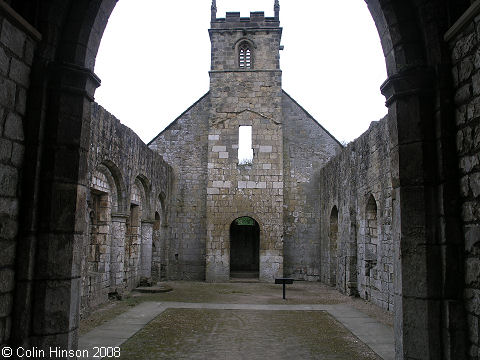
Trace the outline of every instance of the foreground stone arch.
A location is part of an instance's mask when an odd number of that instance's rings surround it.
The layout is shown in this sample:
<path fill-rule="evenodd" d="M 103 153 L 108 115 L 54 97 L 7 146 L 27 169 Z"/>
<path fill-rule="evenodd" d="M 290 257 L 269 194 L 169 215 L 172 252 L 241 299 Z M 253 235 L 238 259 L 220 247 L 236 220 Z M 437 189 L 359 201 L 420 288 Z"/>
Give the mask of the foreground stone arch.
<path fill-rule="evenodd" d="M 441 359 L 450 357 L 460 359 L 466 357 L 462 301 L 463 284 L 451 275 L 463 267 L 463 240 L 458 218 L 459 200 L 457 165 L 455 141 L 449 52 L 442 36 L 469 4 L 463 1 L 452 2 L 437 0 L 367 0 L 368 5 L 377 26 L 384 50 L 389 78 L 382 87 L 389 108 L 393 189 L 394 239 L 396 246 L 396 318 L 397 358 Z M 86 0 L 41 2 L 40 11 L 20 0 L 10 0 L 10 4 L 42 33 L 32 68 L 27 114 L 25 118 L 25 157 L 22 163 L 21 233 L 17 236 L 14 307 L 12 311 L 11 343 L 45 347 L 52 345 L 75 349 L 78 318 L 80 279 L 80 260 L 77 255 L 82 236 L 87 230 L 87 220 L 80 215 L 88 189 L 86 165 L 90 119 L 90 103 L 99 80 L 92 71 L 99 43 L 108 18 L 115 4 L 114 0 Z"/>

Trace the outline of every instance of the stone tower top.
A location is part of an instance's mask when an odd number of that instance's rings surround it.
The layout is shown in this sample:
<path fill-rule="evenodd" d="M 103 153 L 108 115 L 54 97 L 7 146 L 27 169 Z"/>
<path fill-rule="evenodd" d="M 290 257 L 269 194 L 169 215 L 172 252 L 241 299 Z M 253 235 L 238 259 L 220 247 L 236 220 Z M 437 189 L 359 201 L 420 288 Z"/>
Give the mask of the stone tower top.
<path fill-rule="evenodd" d="M 279 14 L 280 10 L 279 0 L 275 0 L 274 7 L 274 17 L 265 17 L 264 12 L 250 12 L 250 17 L 240 17 L 240 12 L 226 12 L 226 18 L 217 18 L 216 15 L 217 11 L 216 0 L 212 0 L 211 13 L 211 29 L 232 29 L 255 28 L 280 28 Z"/>
<path fill-rule="evenodd" d="M 279 20 L 279 15 L 280 9 L 279 0 L 275 0 L 274 9 L 275 19 L 278 20 Z"/>
<path fill-rule="evenodd" d="M 217 7 L 216 6 L 216 0 L 212 0 L 211 11 L 211 20 L 212 22 L 216 20 Z"/>

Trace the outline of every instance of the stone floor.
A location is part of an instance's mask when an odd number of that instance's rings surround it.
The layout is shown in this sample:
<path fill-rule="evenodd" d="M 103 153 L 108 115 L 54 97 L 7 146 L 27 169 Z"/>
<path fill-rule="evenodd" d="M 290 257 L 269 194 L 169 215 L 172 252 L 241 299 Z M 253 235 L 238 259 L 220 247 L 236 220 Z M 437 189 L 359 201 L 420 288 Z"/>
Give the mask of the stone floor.
<path fill-rule="evenodd" d="M 356 359 L 394 359 L 392 320 L 392 315 L 362 300 L 344 297 L 333 289 L 319 283 L 296 282 L 287 287 L 287 299 L 283 301 L 281 285 L 246 282 L 211 284 L 196 282 L 168 282 L 174 290 L 168 293 L 156 294 L 133 294 L 125 300 L 108 304 L 99 309 L 81 322 L 79 348 L 85 350 L 91 358 L 108 350 L 124 359 L 261 359 L 270 358 L 278 359 Z"/>

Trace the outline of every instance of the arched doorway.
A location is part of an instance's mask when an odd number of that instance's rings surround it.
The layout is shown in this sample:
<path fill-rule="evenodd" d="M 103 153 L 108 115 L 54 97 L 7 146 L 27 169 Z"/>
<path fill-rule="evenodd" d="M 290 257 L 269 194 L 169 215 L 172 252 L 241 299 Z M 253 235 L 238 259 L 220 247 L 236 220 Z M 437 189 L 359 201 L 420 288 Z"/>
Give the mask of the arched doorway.
<path fill-rule="evenodd" d="M 258 278 L 259 274 L 259 255 L 260 233 L 260 228 L 258 222 L 254 219 L 250 217 L 240 217 L 233 221 L 230 226 L 230 278 Z"/>

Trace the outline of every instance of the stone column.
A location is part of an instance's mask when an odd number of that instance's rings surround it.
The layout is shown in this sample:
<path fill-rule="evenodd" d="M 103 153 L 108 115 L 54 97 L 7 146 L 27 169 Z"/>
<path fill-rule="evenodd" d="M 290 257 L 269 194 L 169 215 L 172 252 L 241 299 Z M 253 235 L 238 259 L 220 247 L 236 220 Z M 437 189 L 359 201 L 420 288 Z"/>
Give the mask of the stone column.
<path fill-rule="evenodd" d="M 442 222 L 442 207 L 445 203 L 442 174 L 446 167 L 445 158 L 439 155 L 437 144 L 444 144 L 442 137 L 443 125 L 435 111 L 435 95 L 433 84 L 433 70 L 420 67 L 406 70 L 389 78 L 382 86 L 382 91 L 386 98 L 389 111 L 389 125 L 392 180 L 393 219 L 392 228 L 395 254 L 394 263 L 395 323 L 396 359 L 442 359 L 442 343 L 457 326 L 455 322 L 445 323 L 451 316 L 451 306 L 455 301 L 448 293 L 449 289 L 444 277 L 455 267 L 455 251 L 447 251 L 441 229 L 446 232 L 447 227 Z"/>
<path fill-rule="evenodd" d="M 50 84 L 46 93 L 40 93 L 47 98 L 41 101 L 48 107 L 43 126 L 45 135 L 38 147 L 42 157 L 34 163 L 40 163 L 39 168 L 33 170 L 37 182 L 32 186 L 32 197 L 38 200 L 36 221 L 25 226 L 31 226 L 36 238 L 35 248 L 27 249 L 33 255 L 22 266 L 19 277 L 23 283 L 16 290 L 15 330 L 13 344 L 23 344 L 30 339 L 30 345 L 42 349 L 47 349 L 53 344 L 69 349 L 76 347 L 80 304 L 81 275 L 81 259 L 84 236 L 87 230 L 87 223 L 85 215 L 88 189 L 87 180 L 87 156 L 89 145 L 90 112 L 94 89 L 99 85 L 99 80 L 92 71 L 77 65 L 66 63 L 50 63 L 48 70 L 37 68 L 34 77 L 34 84 Z"/>
<path fill-rule="evenodd" d="M 142 221 L 141 226 L 141 232 L 140 267 L 140 275 L 145 278 L 150 279 L 152 275 L 152 251 L 153 231 L 154 221 Z"/>
<path fill-rule="evenodd" d="M 112 214 L 111 245 L 111 253 L 110 276 L 110 292 L 116 292 L 121 293 L 124 288 L 123 280 L 124 274 L 124 262 L 126 234 L 126 222 L 127 216 L 123 214 Z"/>

